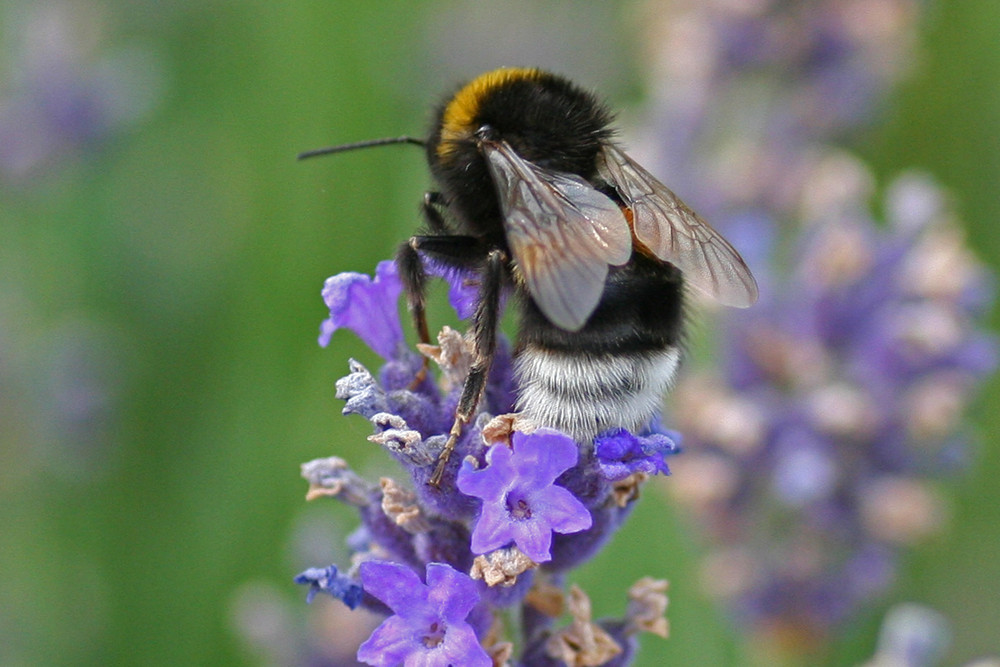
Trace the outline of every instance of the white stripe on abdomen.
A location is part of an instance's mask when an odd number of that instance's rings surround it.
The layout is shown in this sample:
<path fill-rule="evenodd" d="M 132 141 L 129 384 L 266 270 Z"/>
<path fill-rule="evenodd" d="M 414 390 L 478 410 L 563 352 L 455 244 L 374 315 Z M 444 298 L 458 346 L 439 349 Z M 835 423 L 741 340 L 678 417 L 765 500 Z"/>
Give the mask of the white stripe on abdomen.
<path fill-rule="evenodd" d="M 659 351 L 601 355 L 571 354 L 529 347 L 520 351 L 515 361 L 515 377 L 519 388 L 516 409 L 531 424 L 559 429 L 580 442 L 589 442 L 596 435 L 611 428 L 623 427 L 634 432 L 648 425 L 653 416 L 660 410 L 662 397 L 673 381 L 680 357 L 679 348 L 671 347 Z"/>

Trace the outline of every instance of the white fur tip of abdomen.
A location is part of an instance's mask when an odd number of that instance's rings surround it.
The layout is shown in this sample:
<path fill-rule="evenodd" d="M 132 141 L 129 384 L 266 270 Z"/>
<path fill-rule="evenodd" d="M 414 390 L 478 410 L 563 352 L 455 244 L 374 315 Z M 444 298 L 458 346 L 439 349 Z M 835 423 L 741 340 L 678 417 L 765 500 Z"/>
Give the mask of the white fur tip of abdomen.
<path fill-rule="evenodd" d="M 681 357 L 678 348 L 672 346 L 658 351 L 600 355 L 574 354 L 529 347 L 521 351 L 515 361 L 515 376 L 519 388 L 516 409 L 527 422 L 539 427 L 551 427 L 567 433 L 579 442 L 589 442 L 598 434 L 613 428 L 622 427 L 634 432 L 647 426 L 661 408 L 662 395 L 672 384 Z"/>

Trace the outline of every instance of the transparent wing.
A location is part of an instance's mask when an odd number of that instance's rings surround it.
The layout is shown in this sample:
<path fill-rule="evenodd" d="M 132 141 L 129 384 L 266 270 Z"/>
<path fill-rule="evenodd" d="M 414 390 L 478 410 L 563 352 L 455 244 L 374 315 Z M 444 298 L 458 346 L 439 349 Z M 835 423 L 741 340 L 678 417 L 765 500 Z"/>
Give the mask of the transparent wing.
<path fill-rule="evenodd" d="M 758 298 L 757 283 L 741 256 L 724 238 L 681 201 L 674 193 L 617 147 L 607 144 L 599 161 L 599 174 L 616 189 L 625 204 L 632 210 L 635 238 L 660 259 L 669 262 L 681 270 L 687 283 L 723 304 L 742 308 L 752 305 Z"/>
<path fill-rule="evenodd" d="M 504 216 L 507 241 L 532 297 L 549 321 L 568 331 L 579 330 L 596 307 L 603 291 L 609 265 L 624 265 L 632 254 L 631 232 L 621 208 L 583 179 L 575 175 L 548 171 L 523 159 L 505 142 L 483 143 L 484 153 L 496 186 Z"/>

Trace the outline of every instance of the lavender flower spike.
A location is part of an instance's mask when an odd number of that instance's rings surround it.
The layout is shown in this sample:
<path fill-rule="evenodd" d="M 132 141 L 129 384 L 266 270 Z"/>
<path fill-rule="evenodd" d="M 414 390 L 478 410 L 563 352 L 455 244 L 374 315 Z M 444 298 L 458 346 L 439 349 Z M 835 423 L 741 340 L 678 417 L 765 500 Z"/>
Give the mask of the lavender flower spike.
<path fill-rule="evenodd" d="M 426 584 L 409 568 L 400 564 L 382 561 L 368 561 L 359 566 L 364 590 L 386 604 L 395 613 L 384 621 L 360 647 L 357 653 L 358 660 L 377 667 L 394 667 L 401 664 L 428 667 L 445 667 L 449 665 L 467 665 L 471 667 L 491 667 L 492 661 L 480 643 L 472 626 L 466 620 L 479 600 L 477 585 L 470 577 L 443 563 L 429 563 L 426 568 Z"/>
<path fill-rule="evenodd" d="M 402 287 L 395 264 L 390 259 L 378 263 L 374 279 L 364 274 L 349 272 L 338 274 L 327 279 L 322 290 L 322 296 L 330 311 L 330 317 L 321 323 L 319 341 L 321 347 L 326 347 L 335 331 L 340 328 L 348 328 L 361 338 L 370 348 L 387 360 L 397 359 L 404 347 L 404 336 L 398 310 L 398 302 Z"/>
<path fill-rule="evenodd" d="M 471 548 L 474 553 L 483 554 L 514 542 L 523 553 L 536 562 L 551 561 L 552 532 L 575 533 L 591 527 L 592 517 L 584 505 L 566 489 L 553 483 L 559 475 L 576 464 L 578 457 L 578 447 L 571 437 L 554 430 L 541 428 L 530 434 L 513 432 L 511 448 L 502 443 L 494 444 L 486 455 L 487 467 L 478 471 L 468 461 L 464 462 L 457 479 L 457 489 L 468 495 L 484 500 L 471 539 Z"/>
<path fill-rule="evenodd" d="M 546 584 L 555 589 L 562 588 L 561 574 L 591 558 L 627 515 L 644 476 L 667 471 L 663 456 L 677 451 L 675 434 L 606 432 L 602 454 L 556 430 L 541 428 L 531 433 L 513 431 L 516 387 L 510 347 L 502 337 L 477 412 L 463 430 L 444 485 L 429 487 L 426 481 L 453 422 L 472 354 L 465 337 L 446 329 L 439 338 L 440 346 L 421 350 L 439 364 L 439 373 L 412 385 L 423 359 L 405 348 L 396 304 L 403 291 L 394 265 L 383 261 L 374 275 L 342 274 L 329 280 L 323 293 L 332 315 L 322 326 L 321 344 L 328 342 L 334 329 L 348 326 L 387 361 L 375 375 L 353 360 L 350 375 L 337 382 L 337 398 L 347 402 L 343 412 L 368 418 L 376 432 L 369 438 L 398 460 L 410 477 L 409 484 L 384 481 L 379 486 L 362 481 L 336 456 L 310 463 L 302 472 L 310 483 L 309 499 L 333 495 L 359 510 L 362 526 L 349 540 L 353 563 L 358 561 L 363 590 L 330 567 L 303 572 L 298 581 L 311 586 L 310 598 L 322 591 L 342 597 L 343 584 L 353 584 L 360 606 L 388 617 L 358 649 L 357 659 L 372 665 L 490 665 L 514 662 L 514 646 L 500 629 L 508 612 L 521 620 L 520 636 L 538 640 L 523 649 L 518 664 L 529 667 L 553 664 L 543 645 L 554 619 L 527 597 L 537 579 L 534 567 L 544 562 Z M 435 266 L 424 258 L 427 273 L 446 279 L 458 315 L 467 315 L 477 298 L 476 276 Z M 627 618 L 605 626 L 588 623 L 586 633 L 611 633 L 616 654 L 612 665 L 629 665 L 636 643 Z M 619 478 L 634 480 L 627 489 Z"/>

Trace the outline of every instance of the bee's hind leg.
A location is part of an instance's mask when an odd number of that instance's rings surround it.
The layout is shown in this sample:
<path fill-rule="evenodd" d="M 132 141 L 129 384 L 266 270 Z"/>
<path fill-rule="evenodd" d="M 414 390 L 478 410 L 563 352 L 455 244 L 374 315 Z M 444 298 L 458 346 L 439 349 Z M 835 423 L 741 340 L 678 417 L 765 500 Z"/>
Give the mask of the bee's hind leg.
<path fill-rule="evenodd" d="M 503 252 L 495 249 L 489 253 L 483 269 L 478 301 L 472 324 L 474 359 L 465 382 L 448 439 L 439 455 L 435 469 L 428 482 L 431 486 L 439 487 L 447 464 L 464 427 L 473 417 L 483 394 L 496 351 L 497 333 L 500 316 L 500 302 L 503 285 L 503 276 L 507 259 Z"/>

